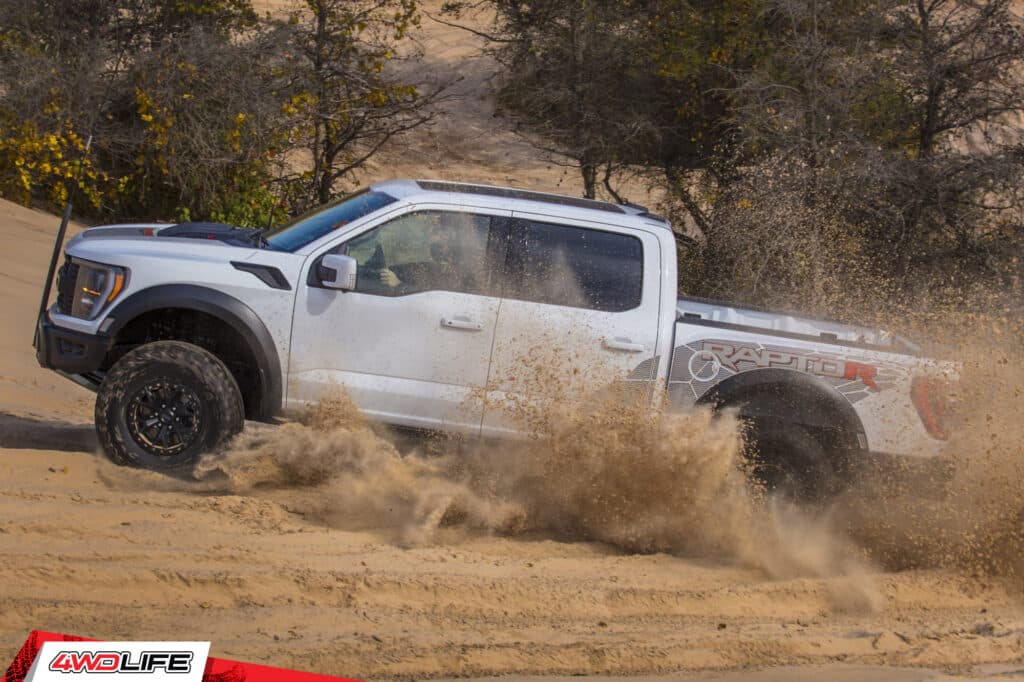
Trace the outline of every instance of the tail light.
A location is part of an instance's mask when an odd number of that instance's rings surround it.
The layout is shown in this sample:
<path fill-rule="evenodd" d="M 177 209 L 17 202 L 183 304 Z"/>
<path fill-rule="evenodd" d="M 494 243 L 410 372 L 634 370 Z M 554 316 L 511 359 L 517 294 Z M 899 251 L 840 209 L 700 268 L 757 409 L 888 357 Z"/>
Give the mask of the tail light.
<path fill-rule="evenodd" d="M 957 386 L 955 382 L 918 377 L 912 380 L 911 395 L 912 401 L 928 433 L 934 438 L 941 440 L 948 440 L 949 435 L 948 428 L 955 407 Z"/>

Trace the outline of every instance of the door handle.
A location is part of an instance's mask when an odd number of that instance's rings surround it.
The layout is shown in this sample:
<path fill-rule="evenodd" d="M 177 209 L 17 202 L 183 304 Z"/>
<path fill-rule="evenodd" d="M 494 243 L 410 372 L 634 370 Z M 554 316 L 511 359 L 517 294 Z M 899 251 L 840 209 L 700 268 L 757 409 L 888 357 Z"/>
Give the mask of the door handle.
<path fill-rule="evenodd" d="M 630 339 L 623 337 L 618 337 L 611 339 L 605 339 L 603 342 L 604 347 L 614 350 L 636 353 L 645 351 L 645 347 L 643 344 L 633 343 Z"/>
<path fill-rule="evenodd" d="M 441 320 L 441 327 L 470 331 L 482 331 L 484 327 L 482 323 L 464 315 L 456 315 L 452 317 L 443 317 Z"/>

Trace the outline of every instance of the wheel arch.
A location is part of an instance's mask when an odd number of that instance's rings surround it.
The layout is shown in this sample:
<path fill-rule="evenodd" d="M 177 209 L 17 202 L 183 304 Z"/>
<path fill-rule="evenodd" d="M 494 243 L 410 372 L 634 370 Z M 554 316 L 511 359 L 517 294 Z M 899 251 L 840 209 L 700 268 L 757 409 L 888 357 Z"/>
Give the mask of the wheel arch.
<path fill-rule="evenodd" d="M 696 402 L 717 409 L 732 407 L 738 408 L 740 417 L 754 420 L 767 419 L 800 425 L 818 431 L 838 432 L 841 444 L 846 449 L 867 449 L 866 433 L 862 421 L 850 403 L 831 386 L 818 377 L 795 371 L 777 368 L 754 369 L 734 375 L 716 385 Z"/>
<path fill-rule="evenodd" d="M 276 344 L 260 318 L 249 306 L 228 294 L 205 287 L 193 285 L 173 284 L 148 288 L 132 294 L 115 306 L 107 316 L 113 320 L 106 332 L 114 341 L 115 346 L 126 330 L 130 330 L 133 324 L 148 314 L 168 310 L 191 311 L 214 318 L 227 326 L 241 339 L 253 361 L 258 379 L 257 395 L 247 397 L 253 400 L 247 416 L 254 419 L 267 420 L 280 411 L 283 397 L 282 374 Z"/>

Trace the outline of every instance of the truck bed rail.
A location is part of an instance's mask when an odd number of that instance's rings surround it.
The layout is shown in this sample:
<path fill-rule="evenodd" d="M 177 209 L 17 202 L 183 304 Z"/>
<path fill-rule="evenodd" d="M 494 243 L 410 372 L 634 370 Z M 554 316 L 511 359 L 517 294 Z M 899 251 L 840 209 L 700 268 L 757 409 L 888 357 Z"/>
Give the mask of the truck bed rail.
<path fill-rule="evenodd" d="M 920 352 L 920 347 L 895 333 L 880 329 L 777 311 L 696 297 L 681 297 L 677 304 L 677 320 L 681 322 L 712 324 L 772 333 L 781 336 L 793 336 L 831 343 L 872 347 L 887 351 L 915 355 Z"/>

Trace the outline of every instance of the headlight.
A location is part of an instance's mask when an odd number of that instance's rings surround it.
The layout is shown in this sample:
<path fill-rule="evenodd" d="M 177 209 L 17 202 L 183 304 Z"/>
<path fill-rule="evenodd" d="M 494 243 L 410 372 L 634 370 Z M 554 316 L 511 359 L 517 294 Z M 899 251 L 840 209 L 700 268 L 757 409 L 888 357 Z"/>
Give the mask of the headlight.
<path fill-rule="evenodd" d="M 122 290 L 125 284 L 126 274 L 124 268 L 78 261 L 79 269 L 75 284 L 71 313 L 73 317 L 84 319 L 95 319 L 103 309 L 106 304 L 114 300 Z"/>

